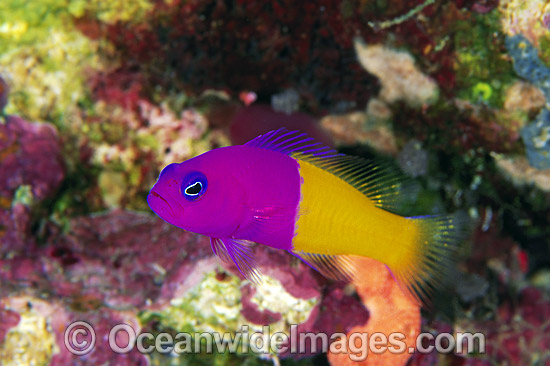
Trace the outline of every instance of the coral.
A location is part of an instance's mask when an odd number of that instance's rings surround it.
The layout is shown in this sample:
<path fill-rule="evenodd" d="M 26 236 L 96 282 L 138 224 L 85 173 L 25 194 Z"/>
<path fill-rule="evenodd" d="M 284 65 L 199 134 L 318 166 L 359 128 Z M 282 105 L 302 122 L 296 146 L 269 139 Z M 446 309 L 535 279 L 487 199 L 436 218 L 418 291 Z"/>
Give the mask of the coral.
<path fill-rule="evenodd" d="M 53 292 L 67 297 L 76 296 L 75 301 L 92 301 L 114 307 L 143 306 L 147 300 L 167 301 L 174 288 L 169 279 L 176 272 L 185 279 L 184 269 L 191 271 L 193 267 L 192 263 L 203 257 L 211 255 L 209 245 L 205 239 L 185 232 L 158 221 L 147 215 L 114 211 L 108 214 L 89 218 L 84 217 L 71 222 L 71 234 L 58 239 L 56 245 L 46 249 L 47 257 L 43 259 L 48 278 L 54 286 Z M 97 243 L 95 237 L 102 237 L 101 243 Z"/>
<path fill-rule="evenodd" d="M 521 81 L 517 81 L 510 86 L 505 92 L 504 109 L 510 111 L 519 110 L 528 113 L 539 110 L 544 107 L 546 100 L 544 93 L 538 88 L 529 83 Z"/>
<path fill-rule="evenodd" d="M 2 71 L 12 88 L 10 102 L 6 108 L 6 113 L 17 114 L 31 120 L 50 121 L 58 121 L 69 110 L 73 109 L 85 96 L 86 68 L 97 66 L 97 46 L 81 34 L 71 29 L 70 22 L 63 23 L 63 19 L 67 20 L 68 14 L 65 9 L 60 11 L 61 14 L 54 15 L 55 10 L 40 2 L 34 2 L 31 8 L 25 8 L 21 13 L 7 12 L 0 10 L 0 14 L 9 14 L 10 19 L 4 19 L 0 16 L 0 24 L 19 24 L 20 26 L 0 34 L 2 46 L 0 50 L 0 62 L 3 66 Z M 39 13 L 44 14 L 44 19 L 33 19 Z M 17 6 L 8 0 L 3 6 Z"/>
<path fill-rule="evenodd" d="M 325 131 L 327 131 L 334 140 L 337 145 L 353 145 L 360 144 L 369 146 L 381 154 L 397 155 L 397 148 L 395 136 L 389 124 L 379 123 L 369 123 L 369 120 L 387 117 L 387 113 L 391 115 L 385 104 L 381 103 L 381 108 L 377 108 L 375 113 L 372 113 L 373 108 L 369 108 L 367 114 L 360 112 L 349 113 L 342 115 L 327 115 L 321 119 L 321 125 Z M 369 102 L 369 107 L 375 103 Z"/>
<path fill-rule="evenodd" d="M 51 195 L 59 185 L 64 177 L 64 167 L 60 143 L 56 129 L 48 124 L 30 123 L 17 116 L 7 116 L 5 123 L 0 125 L 0 195 L 7 199 L 11 199 L 16 190 L 23 185 L 30 185 L 34 198 L 41 200 Z"/>
<path fill-rule="evenodd" d="M 500 0 L 498 8 L 501 14 L 502 30 L 507 34 L 511 36 L 520 34 L 527 38 L 532 43 L 536 45 L 543 39 L 550 36 L 550 32 L 548 28 L 544 23 L 544 16 L 549 12 L 548 3 L 543 0 L 520 1 L 522 0 Z"/>
<path fill-rule="evenodd" d="M 532 167 L 525 157 L 509 157 L 498 154 L 494 154 L 493 156 L 496 162 L 496 166 L 503 175 L 516 186 L 519 187 L 533 185 L 545 192 L 550 193 L 550 169 L 540 170 Z"/>
<path fill-rule="evenodd" d="M 549 346 L 550 342 L 550 324 L 548 320 L 550 313 L 550 302 L 542 291 L 529 287 L 522 290 L 519 295 L 519 300 L 517 305 L 507 301 L 500 306 L 494 319 L 487 321 L 463 321 L 457 325 L 462 331 L 481 332 L 486 336 L 486 354 L 468 357 L 466 365 L 522 364 L 526 365 L 541 364 L 547 364 L 550 360 Z"/>
<path fill-rule="evenodd" d="M 361 332 L 371 334 L 378 332 L 388 335 L 394 332 L 401 332 L 407 337 L 403 340 L 406 346 L 405 352 L 395 354 L 388 351 L 379 354 L 369 353 L 367 359 L 361 362 L 362 365 L 406 365 L 410 357 L 409 347 L 415 347 L 415 341 L 420 331 L 420 307 L 402 290 L 385 265 L 369 258 L 356 258 L 355 259 L 357 268 L 368 268 L 368 275 L 359 276 L 354 282 L 356 289 L 364 304 L 369 310 L 369 320 L 366 324 L 355 326 L 346 333 Z M 353 365 L 358 364 L 350 359 L 348 354 L 336 354 L 330 353 L 328 357 L 332 365 Z"/>
<path fill-rule="evenodd" d="M 21 317 L 18 313 L 12 310 L 7 310 L 2 307 L 0 310 L 0 344 L 2 344 L 8 331 L 19 323 Z"/>
<path fill-rule="evenodd" d="M 8 298 L 0 299 L 0 306 L 6 311 L 17 314 L 20 319 L 18 324 L 10 329 L 3 344 L 0 344 L 0 356 L 4 365 L 43 365 L 60 366 L 70 364 L 98 364 L 116 366 L 126 366 L 147 364 L 147 358 L 135 349 L 127 354 L 117 354 L 113 352 L 108 343 L 109 331 L 116 325 L 122 323 L 130 325 L 136 332 L 140 331 L 141 326 L 135 317 L 131 314 L 124 312 L 106 309 L 101 312 L 91 312 L 75 311 L 61 303 L 54 300 L 47 301 L 29 296 L 13 296 Z M 96 334 L 96 345 L 84 358 L 70 353 L 64 342 L 64 331 L 74 321 L 84 321 L 92 326 Z M 117 341 L 121 345 L 128 341 L 117 335 Z M 85 334 L 82 339 L 89 341 Z"/>
<path fill-rule="evenodd" d="M 205 240 L 181 231 L 144 214 L 128 213 L 114 211 L 108 214 L 91 217 L 81 217 L 70 222 L 71 232 L 65 235 L 58 233 L 53 235 L 48 245 L 37 248 L 31 243 L 14 248 L 9 256 L 3 259 L 0 266 L 0 275 L 3 285 L 23 286 L 32 282 L 34 288 L 56 297 L 63 297 L 75 308 L 93 309 L 102 306 L 125 308 L 143 306 L 148 301 L 157 301 L 164 304 L 171 299 L 181 278 L 185 278 L 195 268 L 194 261 L 212 255 L 209 244 Z M 180 276 L 173 280 L 171 276 Z M 20 233 L 26 232 L 19 228 Z M 50 229 L 55 233 L 55 228 Z"/>
<path fill-rule="evenodd" d="M 35 241 L 30 232 L 31 224 L 30 209 L 22 204 L 13 204 L 12 206 L 2 207 L 0 211 L 0 262 L 4 256 L 9 257 L 14 250 L 22 250 L 26 248 L 31 249 Z M 0 291 L 2 288 L 0 283 L 0 285 Z"/>
<path fill-rule="evenodd" d="M 19 319 L 16 325 L 9 329 L 5 336 L 3 343 L 0 343 L 0 359 L 5 366 L 18 365 L 50 365 L 53 355 L 59 352 L 59 347 L 56 343 L 55 336 L 48 322 L 48 319 L 35 308 L 31 307 L 32 301 L 22 303 L 24 307 L 17 309 L 20 312 L 15 312 L 11 309 L 11 302 L 21 302 L 14 299 L 10 299 L 7 304 L 2 304 L 2 300 L 0 297 L 0 304 L 5 306 L 4 312 L 15 313 Z"/>
<path fill-rule="evenodd" d="M 320 295 L 314 288 L 310 289 L 309 297 L 303 293 L 296 297 L 286 291 L 282 283 L 278 280 L 274 278 L 266 276 L 262 286 L 255 288 L 249 285 L 242 289 L 243 293 L 243 309 L 242 313 L 246 320 L 256 324 L 271 324 L 271 331 L 288 331 L 288 324 L 300 324 L 305 322 L 310 316 L 314 308 L 318 304 Z M 251 318 L 254 313 L 262 316 L 256 319 Z M 266 320 L 265 315 L 268 316 Z"/>
<path fill-rule="evenodd" d="M 536 168 L 541 169 L 550 169 L 550 109 L 543 109 L 537 117 L 535 121 L 524 127 L 521 131 L 521 135 L 525 145 L 528 159 L 530 164 Z"/>
<path fill-rule="evenodd" d="M 117 88 L 107 88 L 112 94 L 104 95 L 100 98 L 110 99 L 110 104 L 100 101 L 95 104 L 93 114 L 87 115 L 83 114 L 73 120 L 75 139 L 85 146 L 90 156 L 89 163 L 100 169 L 97 175 L 98 186 L 103 206 L 111 208 L 124 207 L 143 209 L 147 207 L 143 195 L 156 178 L 159 171 L 168 164 L 183 161 L 208 150 L 214 145 L 221 146 L 230 144 L 222 130 L 209 129 L 210 125 L 204 114 L 193 108 L 187 108 L 176 114 L 167 104 L 156 105 L 132 92 L 125 93 Z M 98 86 L 97 94 L 102 94 Z"/>
<path fill-rule="evenodd" d="M 114 323 L 127 322 L 136 329 L 153 332 L 236 331 L 244 324 L 256 331 L 266 324 L 289 335 L 290 324 L 298 324 L 298 332 L 404 332 L 409 343 L 421 329 L 432 332 L 484 331 L 488 336 L 488 355 L 413 355 L 370 352 L 363 364 L 432 365 L 548 364 L 549 298 L 531 285 L 548 288 L 550 169 L 535 169 L 549 163 L 550 37 L 550 7 L 540 0 L 376 1 L 323 0 L 317 3 L 288 1 L 196 0 L 85 1 L 75 0 L 0 1 L 0 309 L 0 363 L 61 365 L 276 364 L 280 356 L 287 365 L 327 364 L 324 354 L 315 356 L 310 342 L 304 355 L 268 355 L 264 361 L 253 355 L 219 353 L 212 355 L 116 355 L 108 349 L 105 334 Z M 353 284 L 329 281 L 290 254 L 261 246 L 252 248 L 265 280 L 260 288 L 244 280 L 234 264 L 219 262 L 206 238 L 180 230 L 151 215 L 144 198 L 163 166 L 190 158 L 217 146 L 243 143 L 264 132 L 282 127 L 302 130 L 323 143 L 360 156 L 387 155 L 384 159 L 398 161 L 414 180 L 413 215 L 465 209 L 479 221 L 457 278 L 453 296 L 438 296 L 421 323 L 419 308 L 406 297 L 384 266 L 367 259 L 357 259 L 368 276 L 357 278 Z M 63 331 L 74 319 L 90 321 L 101 336 L 96 351 L 83 358 L 71 355 L 63 344 Z M 328 354 L 332 365 L 351 363 L 349 355 Z M 525 144 L 529 160 L 521 155 Z"/>
<path fill-rule="evenodd" d="M 516 35 L 507 39 L 506 45 L 510 54 L 514 61 L 514 68 L 518 75 L 530 81 L 544 92 L 547 100 L 550 100 L 550 68 L 545 65 L 540 59 L 536 48 L 528 42 L 526 38 L 520 35 Z M 537 116 L 533 122 L 524 127 L 521 131 L 521 135 L 527 150 L 527 156 L 531 165 L 539 169 L 545 169 L 550 168 L 550 112 L 548 104 Z"/>
<path fill-rule="evenodd" d="M 30 229 L 32 224 L 30 209 L 41 201 L 51 197 L 59 187 L 65 175 L 65 171 L 59 138 L 56 129 L 48 124 L 31 123 L 15 116 L 7 116 L 4 123 L 0 124 L 0 260 L 5 256 L 9 256 L 12 250 L 21 250 L 34 242 Z"/>
<path fill-rule="evenodd" d="M 221 263 L 212 253 L 207 238 L 187 233 L 148 215 L 119 211 L 113 211 L 106 214 L 70 220 L 71 233 L 56 233 L 44 246 L 37 248 L 32 244 L 14 249 L 9 257 L 0 261 L 0 286 L 11 286 L 21 291 L 28 284 L 42 296 L 47 296 L 49 304 L 55 304 L 58 299 L 63 299 L 63 309 L 58 316 L 67 324 L 68 319 L 75 319 L 73 312 L 81 312 L 86 319 L 106 330 L 112 316 L 118 316 L 112 309 L 145 310 L 140 318 L 146 323 L 149 318 L 158 316 L 163 327 L 180 331 L 236 331 L 241 324 L 257 325 L 270 324 L 274 330 L 288 331 L 291 324 L 300 324 L 307 331 L 324 330 L 328 332 L 345 329 L 367 319 L 367 311 L 353 296 L 340 295 L 342 284 L 325 289 L 326 283 L 318 280 L 312 269 L 285 253 L 260 246 L 255 248 L 258 265 L 266 277 L 266 286 L 256 290 L 234 276 L 239 273 L 234 264 L 224 264 L 225 270 L 233 275 L 216 270 Z M 336 316 L 333 310 L 344 306 L 350 311 L 346 317 Z M 65 326 L 59 325 L 53 328 L 58 338 Z M 59 360 L 65 360 L 68 354 L 64 352 Z M 13 297 L 9 297 L 4 301 L 15 301 Z"/>
<path fill-rule="evenodd" d="M 206 89 L 224 87 L 235 93 L 245 90 L 253 91 L 264 101 L 268 101 L 271 95 L 293 86 L 304 99 L 305 108 L 316 110 L 328 109 L 342 101 L 364 104 L 375 87 L 374 80 L 348 61 L 354 57 L 350 39 L 358 32 L 372 33 L 363 16 L 371 14 L 369 9 L 363 9 L 357 4 L 342 6 L 340 1 L 325 1 L 319 4 L 301 4 L 286 0 L 282 2 L 250 3 L 233 0 L 224 3 L 210 0 L 202 0 L 189 3 L 184 1 L 158 2 L 141 23 L 121 22 L 108 27 L 106 32 L 101 32 L 101 25 L 96 26 L 102 35 L 114 44 L 125 69 L 137 66 L 148 79 L 146 83 L 152 87 L 160 82 L 165 90 L 179 89 L 195 95 Z M 176 76 L 167 78 L 168 73 Z"/>
<path fill-rule="evenodd" d="M 241 309 L 241 295 L 239 277 L 229 276 L 220 281 L 214 267 L 210 265 L 210 271 L 205 274 L 198 284 L 188 290 L 183 296 L 172 298 L 169 306 L 155 313 L 161 319 L 162 325 L 180 331 L 219 332 L 224 332 L 236 330 Z M 152 316 L 146 313 L 144 317 Z"/>
<path fill-rule="evenodd" d="M 484 14 L 472 14 L 466 19 L 461 19 L 454 25 L 455 31 L 453 39 L 456 55 L 453 61 L 456 75 L 457 96 L 474 104 L 482 104 L 501 109 L 506 89 L 514 80 L 513 70 L 506 56 L 504 45 L 505 40 L 500 31 L 500 20 L 498 11 L 494 10 Z"/>
<path fill-rule="evenodd" d="M 399 101 L 403 101 L 413 107 L 425 104 L 430 104 L 436 101 L 438 96 L 438 88 L 436 82 L 421 72 L 417 67 L 412 56 L 405 52 L 399 52 L 380 45 L 367 45 L 359 40 L 355 40 L 355 48 L 361 65 L 370 73 L 378 77 L 382 86 L 378 97 L 388 103 L 393 103 Z"/>
<path fill-rule="evenodd" d="M 145 314 L 144 319 L 155 318 L 164 326 L 171 329 L 184 330 L 235 332 L 245 325 L 249 326 L 251 331 L 261 331 L 263 325 L 270 325 L 270 332 L 284 332 L 290 336 L 290 326 L 294 324 L 298 325 L 298 332 L 325 332 L 329 334 L 342 331 L 348 331 L 352 326 L 365 322 L 368 318 L 367 309 L 352 296 L 344 294 L 341 284 L 326 286 L 326 283 L 317 280 L 311 269 L 286 253 L 259 246 L 255 250 L 256 261 L 264 276 L 264 284 L 257 289 L 249 283 L 239 281 L 235 275 L 239 273 L 234 264 L 223 264 L 226 270 L 234 275 L 213 271 L 212 262 L 201 265 L 208 272 L 199 282 L 190 287 L 185 285 L 186 291 L 176 291 L 177 295 L 171 300 L 170 305 Z M 304 354 L 291 356 L 305 356 L 313 354 L 308 348 Z M 338 314 L 341 308 L 346 308 L 346 315 Z M 213 264 L 220 263 L 215 259 Z"/>
<path fill-rule="evenodd" d="M 210 144 L 208 139 L 201 140 L 207 132 L 208 122 L 202 114 L 193 109 L 187 109 L 182 112 L 179 118 L 165 106 L 157 107 L 144 102 L 140 106 L 142 118 L 147 122 L 147 127 L 138 130 L 138 135 L 151 135 L 155 138 L 158 145 L 156 156 L 163 156 L 162 166 L 175 162 L 180 162 L 209 150 Z"/>
<path fill-rule="evenodd" d="M 514 62 L 514 69 L 519 76 L 528 80 L 543 91 L 548 99 L 550 95 L 550 83 L 549 79 L 550 73 L 550 68 L 545 65 L 540 59 L 537 50 L 526 38 L 521 35 L 514 35 L 516 36 L 507 37 L 506 44 L 508 51 Z"/>
<path fill-rule="evenodd" d="M 527 115 L 521 111 L 497 110 L 489 107 L 483 104 L 473 104 L 465 100 L 455 99 L 454 104 L 457 109 L 459 133 L 461 133 L 463 141 L 455 142 L 467 148 L 480 148 L 486 151 L 501 152 L 515 152 L 519 151 L 517 142 L 520 140 L 520 129 L 526 124 Z M 461 139 L 459 135 L 454 137 Z"/>
<path fill-rule="evenodd" d="M 99 174 L 97 183 L 102 195 L 102 198 L 105 205 L 110 208 L 117 208 L 121 206 L 128 191 L 128 185 L 126 181 L 124 173 L 110 170 L 104 170 Z"/>
<path fill-rule="evenodd" d="M 249 325 L 251 330 L 261 330 L 263 325 L 270 325 L 270 332 L 289 332 L 289 325 L 304 323 L 309 317 L 313 309 L 317 305 L 320 294 L 317 290 L 314 297 L 307 299 L 293 297 L 278 280 L 268 276 L 264 277 L 264 285 L 256 289 L 249 284 L 241 283 L 238 277 L 227 275 L 221 277 L 219 272 L 212 270 L 207 272 L 200 282 L 190 289 L 181 297 L 176 297 L 171 300 L 169 306 L 159 311 L 144 314 L 145 318 L 155 315 L 160 318 L 163 326 L 181 331 L 185 330 L 203 332 L 221 332 L 236 331 L 245 325 Z"/>

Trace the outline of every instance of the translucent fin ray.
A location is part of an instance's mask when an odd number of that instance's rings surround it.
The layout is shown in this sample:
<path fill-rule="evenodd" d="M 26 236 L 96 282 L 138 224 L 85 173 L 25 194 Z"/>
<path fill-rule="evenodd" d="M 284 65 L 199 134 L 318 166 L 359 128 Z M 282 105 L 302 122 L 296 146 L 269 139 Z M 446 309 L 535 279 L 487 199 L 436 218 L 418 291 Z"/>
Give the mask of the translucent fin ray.
<path fill-rule="evenodd" d="M 395 168 L 388 164 L 376 163 L 361 158 L 344 155 L 340 155 L 324 158 L 300 153 L 291 155 L 300 160 L 305 161 L 325 170 L 344 180 L 367 197 L 378 207 L 390 211 L 394 211 L 399 207 L 399 203 L 410 199 L 409 195 L 404 192 L 411 188 L 411 181 L 405 177 Z"/>
<path fill-rule="evenodd" d="M 355 268 L 352 261 L 347 256 L 341 255 L 332 255 L 311 253 L 300 251 L 292 251 L 291 253 L 319 272 L 324 276 L 331 279 L 338 280 L 350 281 L 354 278 Z"/>
<path fill-rule="evenodd" d="M 408 218 L 418 222 L 419 234 L 413 248 L 410 261 L 400 268 L 391 268 L 392 272 L 400 283 L 417 303 L 428 305 L 433 293 L 442 288 L 449 276 L 445 275 L 454 268 L 458 247 L 466 234 L 464 229 L 467 218 L 456 215 L 449 215 L 445 216 L 438 216 L 416 217 Z"/>
<path fill-rule="evenodd" d="M 260 284 L 262 282 L 261 277 L 261 272 L 256 267 L 252 250 L 252 246 L 254 243 L 244 240 L 225 238 L 222 239 L 218 238 L 211 238 L 211 245 L 214 252 L 221 260 L 227 263 L 233 262 L 246 279 L 256 284 Z"/>
<path fill-rule="evenodd" d="M 281 128 L 261 135 L 246 143 L 245 145 L 276 151 L 289 155 L 294 153 L 298 153 L 322 158 L 326 158 L 336 156 L 342 156 L 337 151 L 327 146 L 323 146 L 320 142 L 311 143 L 314 139 L 310 137 L 305 133 L 298 131 L 290 131 L 285 128 Z"/>

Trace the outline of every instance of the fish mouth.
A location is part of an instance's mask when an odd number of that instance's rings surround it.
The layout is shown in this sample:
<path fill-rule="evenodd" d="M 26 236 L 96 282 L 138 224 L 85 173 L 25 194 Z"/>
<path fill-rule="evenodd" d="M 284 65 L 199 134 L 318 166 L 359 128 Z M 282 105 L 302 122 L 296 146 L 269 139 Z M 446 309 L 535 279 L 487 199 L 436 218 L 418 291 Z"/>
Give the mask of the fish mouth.
<path fill-rule="evenodd" d="M 161 199 L 163 201 L 168 205 L 169 205 L 168 203 L 161 195 L 154 191 L 152 191 L 151 193 L 150 191 L 150 196 Z"/>
<path fill-rule="evenodd" d="M 161 195 L 157 191 L 152 191 L 147 195 L 147 200 L 148 204 L 152 211 L 153 211 L 159 216 L 163 219 L 171 224 L 176 225 L 176 220 L 177 216 L 174 211 L 172 205 Z"/>

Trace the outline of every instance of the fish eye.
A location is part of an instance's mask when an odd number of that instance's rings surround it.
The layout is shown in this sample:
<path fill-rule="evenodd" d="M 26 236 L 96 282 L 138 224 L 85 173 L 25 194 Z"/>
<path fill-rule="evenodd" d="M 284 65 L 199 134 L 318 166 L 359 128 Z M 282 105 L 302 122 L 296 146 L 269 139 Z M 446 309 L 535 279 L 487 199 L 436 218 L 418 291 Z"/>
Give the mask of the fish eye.
<path fill-rule="evenodd" d="M 184 196 L 187 200 L 193 201 L 199 198 L 203 195 L 206 190 L 207 186 L 207 180 L 204 174 L 197 172 L 193 172 L 188 174 L 182 183 L 182 192 Z"/>
<path fill-rule="evenodd" d="M 202 183 L 198 181 L 193 184 L 189 186 L 185 189 L 185 194 L 189 196 L 195 196 L 199 194 L 202 190 Z"/>

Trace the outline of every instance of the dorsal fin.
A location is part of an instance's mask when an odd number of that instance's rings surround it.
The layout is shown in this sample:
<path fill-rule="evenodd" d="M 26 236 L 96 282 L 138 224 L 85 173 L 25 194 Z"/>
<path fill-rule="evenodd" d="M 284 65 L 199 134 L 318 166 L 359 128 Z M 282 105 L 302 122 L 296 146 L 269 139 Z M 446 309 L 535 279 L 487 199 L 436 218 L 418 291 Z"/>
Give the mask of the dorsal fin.
<path fill-rule="evenodd" d="M 344 155 L 339 153 L 334 149 L 314 140 L 314 138 L 310 137 L 305 133 L 298 131 L 289 131 L 285 128 L 281 128 L 261 135 L 246 143 L 245 145 L 276 151 L 289 155 L 297 153 L 314 157 L 325 158 Z"/>
<path fill-rule="evenodd" d="M 390 211 L 395 211 L 400 208 L 400 204 L 411 199 L 409 192 L 404 193 L 408 188 L 412 188 L 411 181 L 395 168 L 389 164 L 385 163 L 371 161 L 358 157 L 344 155 L 340 155 L 327 158 L 323 158 L 301 154 L 293 154 L 293 157 L 312 164 L 331 173 L 345 181 L 366 196 L 378 207 Z"/>
<path fill-rule="evenodd" d="M 366 196 L 378 207 L 390 211 L 396 211 L 399 207 L 399 203 L 411 198 L 407 194 L 403 194 L 404 188 L 409 187 L 411 181 L 390 164 L 371 161 L 358 157 L 350 156 L 339 153 L 334 149 L 314 140 L 305 133 L 298 131 L 288 131 L 285 127 L 261 135 L 246 143 L 246 145 L 281 152 L 297 159 L 308 162 L 331 173 L 347 182 Z"/>

